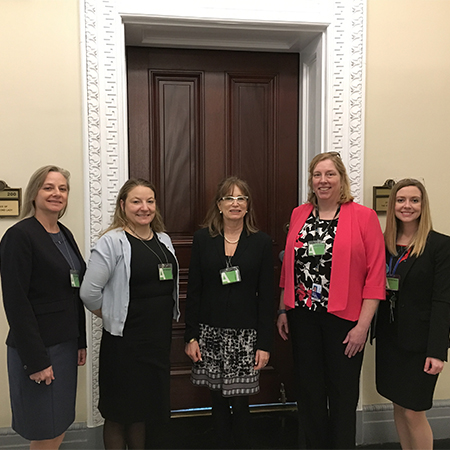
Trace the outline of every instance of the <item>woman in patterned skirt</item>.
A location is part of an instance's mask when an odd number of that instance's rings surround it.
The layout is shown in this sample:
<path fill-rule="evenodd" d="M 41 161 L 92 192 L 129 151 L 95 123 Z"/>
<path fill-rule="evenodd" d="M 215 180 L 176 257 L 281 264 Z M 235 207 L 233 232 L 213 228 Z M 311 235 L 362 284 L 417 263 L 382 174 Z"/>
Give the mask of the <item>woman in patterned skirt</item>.
<path fill-rule="evenodd" d="M 191 259 L 186 310 L 186 353 L 194 363 L 191 380 L 196 386 L 207 386 L 211 391 L 213 421 L 219 448 L 250 448 L 250 440 L 248 432 L 249 395 L 259 393 L 259 371 L 267 365 L 273 336 L 272 325 L 273 274 L 272 242 L 270 237 L 256 228 L 251 196 L 247 183 L 235 177 L 229 177 L 219 185 L 215 198 L 206 217 L 204 228 L 195 233 Z"/>

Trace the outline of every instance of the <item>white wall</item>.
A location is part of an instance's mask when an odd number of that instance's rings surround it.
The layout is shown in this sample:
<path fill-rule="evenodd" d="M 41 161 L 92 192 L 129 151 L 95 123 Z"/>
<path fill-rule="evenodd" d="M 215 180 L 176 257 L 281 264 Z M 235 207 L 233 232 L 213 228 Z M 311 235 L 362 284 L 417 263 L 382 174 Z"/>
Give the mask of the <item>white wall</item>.
<path fill-rule="evenodd" d="M 448 185 L 450 161 L 449 127 L 450 123 L 450 35 L 449 30 L 450 0 L 368 0 L 367 64 L 365 166 L 365 196 L 367 205 L 371 206 L 372 186 L 383 184 L 387 178 L 400 179 L 406 177 L 423 178 L 430 198 L 434 226 L 437 230 L 450 235 L 450 205 Z M 367 348 L 364 371 L 364 404 L 386 402 L 373 390 L 374 378 L 373 349 Z M 450 399 L 450 368 L 446 367 L 438 382 L 435 399 Z"/>
<path fill-rule="evenodd" d="M 81 249 L 84 249 L 83 222 L 83 197 L 81 83 L 78 6 L 78 0 L 35 0 L 31 1 L 1 0 L 0 27 L 0 138 L 2 166 L 0 176 L 11 187 L 24 189 L 31 174 L 39 167 L 49 164 L 59 165 L 72 173 L 68 213 L 62 220 L 73 232 Z M 0 310 L 0 427 L 10 426 L 9 392 L 6 371 L 6 347 L 4 343 L 8 329 L 3 309 Z M 86 421 L 85 368 L 80 373 L 80 386 L 77 413 L 77 421 Z M 17 220 L 10 218 L 0 218 L 0 235 Z"/>
<path fill-rule="evenodd" d="M 450 16 L 450 0 L 367 0 L 368 8 L 366 113 L 364 184 L 365 204 L 371 206 L 372 186 L 382 184 L 387 178 L 408 176 L 423 177 L 430 195 L 434 222 L 437 230 L 450 234 L 447 175 L 450 158 L 448 131 L 450 120 L 450 37 L 447 21 Z M 72 171 L 72 185 L 68 213 L 63 221 L 74 233 L 82 250 L 84 246 L 82 127 L 78 0 L 1 0 L 0 29 L 0 139 L 2 162 L 0 177 L 12 187 L 24 188 L 31 173 L 44 164 L 57 164 Z M 5 346 L 1 344 L 6 338 L 7 324 L 0 307 L 0 427 L 10 426 L 9 396 L 7 387 Z M 375 392 L 373 374 L 373 349 L 366 350 L 362 396 L 364 404 L 386 402 Z M 85 373 L 81 370 L 77 421 L 86 421 Z M 438 384 L 436 398 L 450 399 L 450 371 L 447 366 Z M 0 219 L 0 235 L 15 222 L 11 219 Z"/>

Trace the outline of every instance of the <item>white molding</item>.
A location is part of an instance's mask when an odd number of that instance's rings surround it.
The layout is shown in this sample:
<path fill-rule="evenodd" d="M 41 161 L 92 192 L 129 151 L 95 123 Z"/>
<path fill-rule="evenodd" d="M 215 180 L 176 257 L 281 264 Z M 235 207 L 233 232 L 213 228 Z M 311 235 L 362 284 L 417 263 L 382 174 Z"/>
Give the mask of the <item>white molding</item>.
<path fill-rule="evenodd" d="M 145 20 L 145 14 L 152 14 L 168 24 L 177 18 L 168 14 L 163 4 L 157 5 L 152 2 L 141 2 L 149 11 L 139 11 L 139 2 L 131 1 L 134 10 L 127 10 L 128 2 L 113 0 L 81 0 L 81 37 L 85 99 L 85 161 L 87 198 L 86 221 L 87 250 L 92 247 L 99 234 L 109 223 L 118 189 L 128 177 L 128 165 L 124 39 L 122 15 L 141 15 L 141 20 Z M 326 90 L 324 122 L 322 126 L 325 134 L 324 149 L 340 151 L 349 172 L 353 193 L 358 201 L 362 202 L 363 184 L 363 148 L 365 33 L 366 0 L 329 0 L 330 5 L 334 5 L 332 16 L 329 7 L 320 9 L 321 2 L 312 0 L 308 3 L 314 11 L 309 15 L 299 6 L 302 2 L 290 3 L 296 12 L 270 11 L 263 14 L 245 9 L 217 9 L 217 17 L 225 28 L 238 19 L 260 26 L 263 20 L 269 29 L 272 22 L 277 29 L 298 27 L 299 33 L 309 27 L 320 28 L 320 24 L 332 22 L 325 33 L 326 43 Z M 98 355 L 101 332 L 100 319 L 94 318 L 89 328 L 90 366 L 88 373 L 88 395 L 91 399 L 88 426 L 97 426 L 102 420 L 96 408 L 98 397 L 97 375 L 98 371 Z M 195 21 L 197 27 L 204 20 L 214 19 L 215 7 L 210 1 L 201 8 L 197 8 L 200 15 L 193 17 L 191 12 L 196 9 L 190 4 L 186 11 L 176 10 L 179 18 Z"/>

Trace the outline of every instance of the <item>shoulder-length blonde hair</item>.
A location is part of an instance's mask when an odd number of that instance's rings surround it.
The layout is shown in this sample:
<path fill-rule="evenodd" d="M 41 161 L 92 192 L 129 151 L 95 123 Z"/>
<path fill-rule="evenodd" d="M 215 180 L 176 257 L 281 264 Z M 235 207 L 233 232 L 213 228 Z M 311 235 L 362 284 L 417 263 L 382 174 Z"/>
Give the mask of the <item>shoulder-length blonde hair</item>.
<path fill-rule="evenodd" d="M 241 191 L 243 195 L 248 197 L 247 206 L 247 212 L 244 217 L 244 228 L 248 235 L 255 233 L 259 230 L 256 225 L 256 220 L 253 208 L 252 196 L 248 184 L 243 180 L 235 176 L 232 176 L 225 179 L 219 184 L 213 201 L 206 215 L 204 222 L 202 226 L 209 229 L 210 235 L 214 237 L 223 233 L 223 217 L 218 206 L 222 197 L 232 195 L 234 187 L 238 187 Z"/>
<path fill-rule="evenodd" d="M 70 172 L 55 165 L 48 165 L 40 168 L 33 173 L 27 185 L 24 196 L 24 200 L 21 213 L 19 218 L 24 218 L 34 216 L 36 211 L 35 206 L 35 200 L 47 177 L 50 172 L 57 172 L 65 177 L 67 186 L 68 193 L 70 189 Z M 58 218 L 61 218 L 65 213 L 67 208 L 67 204 L 59 213 Z"/>
<path fill-rule="evenodd" d="M 402 223 L 395 215 L 395 211 L 396 197 L 399 190 L 405 187 L 414 186 L 418 188 L 421 193 L 421 213 L 419 217 L 419 226 L 409 246 L 412 250 L 411 255 L 419 256 L 423 253 L 429 232 L 432 230 L 432 224 L 430 208 L 428 196 L 424 185 L 416 179 L 406 178 L 397 182 L 392 189 L 389 196 L 386 220 L 386 226 L 384 234 L 385 242 L 387 248 L 390 254 L 395 255 L 397 254 L 396 242 L 398 233 L 401 229 Z"/>
<path fill-rule="evenodd" d="M 333 162 L 340 176 L 340 197 L 338 201 L 339 204 L 343 204 L 352 201 L 354 198 L 351 193 L 350 182 L 346 169 L 338 152 L 327 152 L 316 155 L 311 161 L 309 167 L 308 185 L 309 189 L 307 201 L 317 207 L 317 198 L 313 188 L 313 173 L 318 163 L 325 160 L 329 160 Z"/>
<path fill-rule="evenodd" d="M 156 190 L 154 185 L 145 179 L 139 178 L 131 178 L 126 181 L 120 190 L 117 197 L 112 223 L 102 234 L 114 229 L 121 228 L 123 229 L 128 226 L 128 221 L 122 203 L 125 204 L 127 198 L 131 190 L 139 186 L 147 187 L 152 190 L 155 196 L 155 202 L 156 200 Z M 161 214 L 156 202 L 156 210 L 154 218 L 150 224 L 150 228 L 155 232 L 165 232 L 165 226 Z"/>

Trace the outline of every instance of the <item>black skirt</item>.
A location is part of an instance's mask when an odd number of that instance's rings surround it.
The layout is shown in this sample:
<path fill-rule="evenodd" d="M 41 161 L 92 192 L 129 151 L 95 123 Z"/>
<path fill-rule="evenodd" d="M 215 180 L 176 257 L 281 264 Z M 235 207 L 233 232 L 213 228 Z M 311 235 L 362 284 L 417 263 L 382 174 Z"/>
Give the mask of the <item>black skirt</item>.
<path fill-rule="evenodd" d="M 416 352 L 405 350 L 398 345 L 396 321 L 389 323 L 389 301 L 382 301 L 378 313 L 376 337 L 376 382 L 377 390 L 380 394 L 399 406 L 416 411 L 424 411 L 432 408 L 432 401 L 438 375 L 431 375 L 424 372 L 426 356 L 425 352 Z"/>
<path fill-rule="evenodd" d="M 99 409 L 105 419 L 120 423 L 126 424 L 159 419 L 165 419 L 170 417 L 170 359 L 171 329 L 173 306 L 173 299 L 170 295 L 150 298 L 130 300 L 128 316 L 122 337 L 112 335 L 103 329 L 100 353 L 99 368 L 99 386 L 100 390 Z"/>
<path fill-rule="evenodd" d="M 42 382 L 38 384 L 29 378 L 24 371 L 22 362 L 16 349 L 8 346 L 7 351 L 8 372 L 12 413 L 12 429 L 27 440 L 45 440 L 57 437 L 64 433 L 73 422 L 75 418 L 75 407 L 77 380 L 78 354 L 78 343 L 75 339 L 62 343 L 47 348 L 55 378 L 49 386 Z"/>

